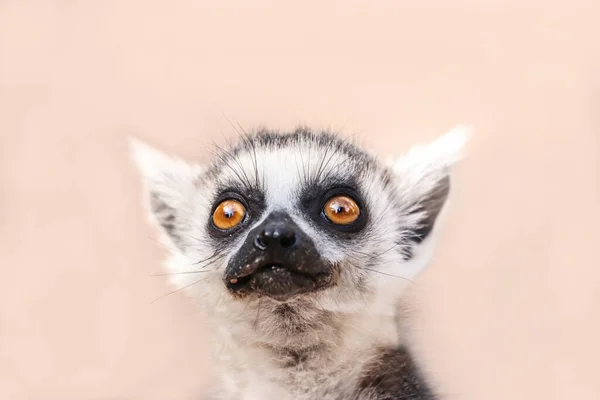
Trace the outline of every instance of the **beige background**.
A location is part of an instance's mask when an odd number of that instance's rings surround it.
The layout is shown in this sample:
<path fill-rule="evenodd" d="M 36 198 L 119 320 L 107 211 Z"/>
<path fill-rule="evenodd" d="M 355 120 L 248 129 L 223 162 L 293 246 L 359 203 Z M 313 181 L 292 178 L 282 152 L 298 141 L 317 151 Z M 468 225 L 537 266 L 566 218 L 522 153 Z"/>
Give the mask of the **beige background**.
<path fill-rule="evenodd" d="M 141 213 L 139 178 L 128 159 L 125 138 L 130 133 L 190 159 L 205 160 L 206 146 L 234 132 L 224 115 L 249 128 L 261 124 L 287 128 L 301 122 L 354 134 L 385 155 L 405 150 L 412 142 L 430 139 L 461 122 L 476 126 L 469 157 L 458 169 L 454 202 L 436 262 L 417 285 L 421 314 L 416 324 L 424 357 L 449 400 L 550 399 L 600 399 L 600 264 L 598 258 L 600 95 L 600 4 L 596 1 L 487 0 L 407 1 L 136 1 L 1 0 L 0 11 L 0 399 L 146 400 L 193 399 L 201 389 L 206 369 L 202 325 L 190 303 L 179 293 L 150 305 L 151 301 L 169 290 L 164 279 L 154 277 L 164 252 Z"/>

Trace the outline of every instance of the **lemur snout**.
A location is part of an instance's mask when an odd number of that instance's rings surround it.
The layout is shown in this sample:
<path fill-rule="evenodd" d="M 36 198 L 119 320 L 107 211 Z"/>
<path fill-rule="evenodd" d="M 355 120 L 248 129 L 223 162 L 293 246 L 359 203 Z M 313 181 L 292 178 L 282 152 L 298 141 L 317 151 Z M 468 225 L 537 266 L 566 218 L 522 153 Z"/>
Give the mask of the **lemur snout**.
<path fill-rule="evenodd" d="M 315 290 L 323 287 L 331 282 L 331 265 L 322 259 L 313 242 L 285 211 L 275 211 L 268 215 L 265 220 L 249 232 L 243 245 L 231 260 L 227 267 L 224 279 L 226 285 L 231 292 L 238 295 L 246 295 L 253 292 L 282 300 L 297 294 Z"/>

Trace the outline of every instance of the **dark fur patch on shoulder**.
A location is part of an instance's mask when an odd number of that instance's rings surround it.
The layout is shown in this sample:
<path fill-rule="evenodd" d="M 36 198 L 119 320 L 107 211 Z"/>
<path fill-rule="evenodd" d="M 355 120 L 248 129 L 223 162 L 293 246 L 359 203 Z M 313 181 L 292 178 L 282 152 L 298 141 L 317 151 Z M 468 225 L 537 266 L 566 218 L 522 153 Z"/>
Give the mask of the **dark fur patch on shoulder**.
<path fill-rule="evenodd" d="M 405 347 L 401 347 L 394 349 L 381 349 L 380 352 L 372 362 L 368 364 L 364 371 L 362 379 L 359 383 L 357 399 L 366 398 L 380 400 L 436 400 L 437 398 L 423 377 L 413 358 Z"/>

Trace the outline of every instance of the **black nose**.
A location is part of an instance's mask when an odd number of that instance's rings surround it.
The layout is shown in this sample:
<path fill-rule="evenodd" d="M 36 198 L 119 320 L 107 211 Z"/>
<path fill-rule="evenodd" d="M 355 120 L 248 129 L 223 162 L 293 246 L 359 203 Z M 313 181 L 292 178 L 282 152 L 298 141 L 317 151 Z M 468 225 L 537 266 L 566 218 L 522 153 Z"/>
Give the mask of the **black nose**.
<path fill-rule="evenodd" d="M 286 249 L 290 249 L 294 247 L 297 241 L 294 227 L 285 223 L 279 223 L 267 224 L 256 236 L 254 244 L 257 249 L 265 251 L 268 249 L 272 251 L 283 251 Z"/>

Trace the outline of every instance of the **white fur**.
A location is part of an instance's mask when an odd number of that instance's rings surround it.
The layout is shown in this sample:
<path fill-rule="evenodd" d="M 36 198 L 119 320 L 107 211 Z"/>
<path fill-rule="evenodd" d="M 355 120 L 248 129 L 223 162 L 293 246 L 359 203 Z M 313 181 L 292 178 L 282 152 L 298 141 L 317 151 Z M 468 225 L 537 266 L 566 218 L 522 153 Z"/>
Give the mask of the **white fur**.
<path fill-rule="evenodd" d="M 415 249 L 411 261 L 405 262 L 399 249 L 394 249 L 399 227 L 405 227 L 407 233 L 417 224 L 419 215 L 412 213 L 414 204 L 448 174 L 448 170 L 459 158 L 468 137 L 468 128 L 459 127 L 428 145 L 415 147 L 388 167 L 397 176 L 392 191 L 384 186 L 381 170 L 369 171 L 359 183 L 366 194 L 372 222 L 359 251 L 332 240 L 303 217 L 297 209 L 298 191 L 304 178 L 316 172 L 326 154 L 323 148 L 309 141 L 282 148 L 257 148 L 255 152 L 242 152 L 215 176 L 204 180 L 202 168 L 165 155 L 136 140 L 131 141 L 135 159 L 145 179 L 147 190 L 162 199 L 186 217 L 177 225 L 182 233 L 181 252 L 173 252 L 166 266 L 173 273 L 172 282 L 179 288 L 187 286 L 188 293 L 198 302 L 212 329 L 211 346 L 214 358 L 215 387 L 210 399 L 307 399 L 340 399 L 350 395 L 362 368 L 377 346 L 396 346 L 404 339 L 395 322 L 396 304 L 404 289 L 425 268 L 433 253 L 437 230 Z M 194 265 L 194 260 L 204 260 L 214 253 L 208 245 L 206 227 L 217 182 L 239 180 L 238 175 L 256 176 L 265 192 L 268 210 L 285 210 L 314 241 L 321 257 L 344 266 L 337 286 L 293 302 L 301 310 L 300 317 L 313 328 L 293 335 L 282 320 L 272 312 L 279 304 L 269 299 L 238 300 L 229 295 L 220 278 L 229 259 L 241 246 L 245 238 L 242 234 L 229 251 L 199 273 L 180 274 L 197 270 L 205 264 Z M 282 368 L 287 356 L 274 349 L 320 346 L 299 369 Z M 356 173 L 352 161 L 344 153 L 335 154 L 324 170 L 339 175 Z M 356 290 L 359 280 L 367 287 L 365 291 Z M 326 388 L 336 395 L 325 396 Z M 326 321 L 322 317 L 325 310 L 329 314 Z M 390 204 L 398 206 L 391 213 Z M 369 265 L 371 270 L 360 269 Z M 252 221 L 254 226 L 262 221 Z"/>

